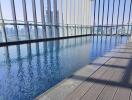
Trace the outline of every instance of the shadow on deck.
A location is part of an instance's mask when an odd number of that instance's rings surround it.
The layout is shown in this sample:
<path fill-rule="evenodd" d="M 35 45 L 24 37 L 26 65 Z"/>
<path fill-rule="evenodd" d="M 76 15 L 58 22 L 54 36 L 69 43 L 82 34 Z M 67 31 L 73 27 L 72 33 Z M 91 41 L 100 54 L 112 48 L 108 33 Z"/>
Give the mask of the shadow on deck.
<path fill-rule="evenodd" d="M 97 70 L 94 74 L 87 78 L 82 76 L 77 76 L 77 75 L 73 77 L 75 80 L 82 80 L 87 79 L 69 95 L 67 96 L 65 100 L 132 100 L 132 44 L 130 43 L 128 43 L 125 47 L 116 49 L 116 51 L 113 51 L 111 52 L 116 54 L 112 56 L 109 61 L 106 62 L 101 68 Z M 92 65 L 101 66 L 101 64 L 99 63 L 92 63 Z M 109 55 L 107 56 L 103 56 L 106 57 L 110 57 Z"/>
<path fill-rule="evenodd" d="M 115 49 L 96 60 L 92 63 L 91 64 L 86 66 L 77 72 L 73 74 L 73 76 L 67 79 L 56 86 L 50 90 L 36 98 L 38 100 L 132 100 L 132 43 L 128 43 L 128 44 L 122 46 Z"/>

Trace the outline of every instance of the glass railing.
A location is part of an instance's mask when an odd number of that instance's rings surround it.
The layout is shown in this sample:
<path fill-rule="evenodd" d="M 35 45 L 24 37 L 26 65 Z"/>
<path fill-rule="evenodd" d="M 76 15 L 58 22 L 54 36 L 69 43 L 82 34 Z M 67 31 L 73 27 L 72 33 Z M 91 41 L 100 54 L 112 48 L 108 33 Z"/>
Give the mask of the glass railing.
<path fill-rule="evenodd" d="M 17 42 L 26 40 L 27 41 L 33 40 L 46 39 L 55 39 L 66 38 L 78 36 L 90 35 L 91 33 L 91 28 L 89 26 L 75 25 L 43 25 L 38 23 L 37 25 L 36 25 L 32 23 L 27 24 L 21 23 L 19 23 L 15 24 L 11 22 L 12 23 L 7 22 L 9 23 L 4 23 L 3 27 L 5 30 L 5 32 L 1 30 L 3 29 L 1 27 L 0 33 L 1 37 L 0 39 L 0 43 L 5 42 Z M 4 38 L 7 38 L 7 41 L 2 41 L 6 39 Z M 4 35 L 5 33 L 6 35 Z M 5 37 L 3 36 L 7 36 Z"/>
<path fill-rule="evenodd" d="M 129 37 L 131 35 L 132 27 L 131 25 L 127 25 L 109 26 L 90 26 L 72 25 L 44 25 L 38 24 L 36 25 L 31 23 L 27 25 L 23 23 L 19 23 L 15 24 L 11 23 L 6 23 L 4 24 L 5 32 L 1 30 L 0 31 L 0 43 L 10 42 L 14 42 L 25 41 L 32 42 L 32 40 L 46 40 L 51 39 L 49 40 L 55 39 L 59 39 L 82 36 L 91 35 L 98 35 L 96 36 L 102 35 L 111 36 L 115 35 L 118 36 L 122 36 L 124 35 Z M 6 39 L 3 38 L 7 38 L 7 41 L 2 41 Z M 5 35 L 7 37 L 4 37 L 4 33 Z"/>

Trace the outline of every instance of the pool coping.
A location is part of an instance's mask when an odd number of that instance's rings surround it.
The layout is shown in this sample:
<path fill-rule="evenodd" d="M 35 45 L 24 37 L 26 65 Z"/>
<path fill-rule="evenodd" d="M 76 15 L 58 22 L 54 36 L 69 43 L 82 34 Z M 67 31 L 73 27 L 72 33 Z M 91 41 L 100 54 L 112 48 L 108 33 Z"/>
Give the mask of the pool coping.
<path fill-rule="evenodd" d="M 96 59 L 91 63 L 83 67 L 79 70 L 78 70 L 69 77 L 66 78 L 51 88 L 49 89 L 45 92 L 36 97 L 35 100 L 62 100 L 77 88 L 82 83 L 89 77 L 92 75 L 99 69 L 107 62 L 112 58 L 113 55 L 114 57 L 115 52 L 111 52 L 111 51 L 115 51 L 116 50 L 117 52 L 117 48 L 119 48 L 125 45 L 123 44 L 119 46 L 118 46 L 114 49 L 111 50 L 101 57 L 99 57 Z M 84 77 L 84 78 L 80 80 L 75 80 L 77 79 L 73 77 L 77 77 L 75 76 L 80 76 Z M 96 65 L 93 63 L 96 63 L 100 65 Z"/>

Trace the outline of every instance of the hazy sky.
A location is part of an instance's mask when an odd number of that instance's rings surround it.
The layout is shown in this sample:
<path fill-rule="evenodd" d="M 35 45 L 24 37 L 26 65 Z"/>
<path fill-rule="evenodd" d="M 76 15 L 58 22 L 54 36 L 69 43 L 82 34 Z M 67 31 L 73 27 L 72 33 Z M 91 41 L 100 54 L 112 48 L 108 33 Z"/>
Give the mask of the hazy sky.
<path fill-rule="evenodd" d="M 2 6 L 3 14 L 4 19 L 7 19 L 12 20 L 12 16 L 11 9 L 10 0 L 0 0 Z M 22 2 L 22 0 L 13 0 L 15 1 L 15 5 L 16 9 L 17 20 L 23 20 Z M 31 0 L 26 0 L 27 7 L 28 19 L 30 21 L 34 20 L 33 19 L 32 14 L 32 9 Z M 128 21 L 129 10 L 130 2 L 132 0 L 126 0 L 126 6 L 125 19 L 125 23 L 129 22 Z M 37 18 L 39 22 L 41 21 L 40 6 L 40 2 L 41 1 L 37 0 L 36 1 Z M 124 0 L 121 0 L 120 13 L 119 21 L 120 25 L 122 23 L 123 13 Z M 112 6 L 113 0 L 110 0 L 110 7 L 109 20 L 109 24 L 111 24 L 112 14 Z M 114 22 L 116 25 L 117 20 L 116 22 L 117 18 L 117 9 L 118 1 L 120 0 L 114 0 L 116 1 L 115 4 L 115 11 Z M 107 6 L 108 0 L 105 0 L 105 11 L 104 24 L 106 24 L 107 14 L 107 8 L 108 8 Z M 76 22 L 82 19 L 79 18 L 84 17 L 82 16 L 87 14 L 85 14 L 87 10 L 83 10 L 82 12 L 81 10 L 79 15 L 82 17 L 78 17 L 78 20 L 76 17 Z M 103 3 L 101 2 L 104 0 L 101 0 L 100 16 L 100 21 L 99 21 L 101 25 L 102 19 L 102 10 L 103 6 L 102 8 Z M 92 6 L 91 9 L 92 7 L 91 14 L 92 12 L 91 17 L 91 23 L 93 23 L 93 4 L 92 2 Z M 62 6 L 63 8 L 63 13 L 65 13 L 64 9 L 65 5 L 65 1 L 67 0 L 62 0 L 63 2 Z M 74 2 L 72 2 L 71 7 L 72 5 L 71 9 L 72 8 L 72 14 L 74 14 L 74 12 L 73 8 Z M 96 23 L 98 22 L 98 18 L 97 14 L 99 13 L 96 12 Z M 47 7 L 46 4 L 47 4 L 46 0 L 44 0 L 45 4 L 45 11 Z M 97 9 L 95 10 L 98 11 L 98 3 L 99 0 L 97 0 L 97 5 L 96 7 Z M 53 6 L 53 0 L 51 0 L 51 5 Z M 83 1 L 85 0 L 80 0 L 80 4 Z M 78 4 L 79 3 L 76 3 L 76 9 Z M 68 13 L 68 16 L 71 16 L 70 13 Z M 68 11 L 70 12 L 70 8 L 68 8 Z M 61 0 L 58 0 L 58 4 L 59 6 L 59 1 Z M 82 3 L 84 7 L 84 5 L 86 3 Z M 79 0 L 75 0 L 76 2 Z M 53 7 L 52 8 L 53 11 Z M 70 3 L 69 4 L 70 6 Z M 131 15 L 132 17 L 132 14 Z"/>

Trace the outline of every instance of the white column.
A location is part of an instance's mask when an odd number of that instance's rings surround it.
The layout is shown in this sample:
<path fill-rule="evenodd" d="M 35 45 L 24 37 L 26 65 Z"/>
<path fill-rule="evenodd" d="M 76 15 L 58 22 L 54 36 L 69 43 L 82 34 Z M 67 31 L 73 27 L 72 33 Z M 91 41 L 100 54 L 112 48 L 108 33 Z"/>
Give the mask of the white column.
<path fill-rule="evenodd" d="M 79 25 L 80 11 L 78 10 L 80 10 L 79 5 L 79 1 L 81 0 L 77 0 L 77 9 L 76 7 L 77 14 L 77 18 L 76 23 Z"/>
<path fill-rule="evenodd" d="M 74 0 L 73 5 L 74 3 L 74 9 L 73 7 L 74 11 L 74 24 L 76 24 L 76 13 L 77 15 L 76 11 L 77 3 L 76 4 L 77 0 Z"/>
<path fill-rule="evenodd" d="M 59 4 L 59 25 L 62 26 L 64 25 L 64 21 L 63 16 L 64 18 L 64 12 L 62 6 L 62 4 L 64 8 L 64 5 L 62 1 L 63 0 L 58 0 Z M 60 35 L 60 36 L 64 36 L 64 27 L 63 27 L 59 28 L 60 33 L 59 31 Z"/>
<path fill-rule="evenodd" d="M 58 0 L 59 4 L 59 25 L 62 25 L 63 23 L 63 17 L 62 4 L 62 0 Z"/>
<path fill-rule="evenodd" d="M 66 24 L 68 23 L 67 19 L 68 20 L 67 16 L 68 14 L 68 6 L 67 8 L 68 4 L 68 0 L 63 0 L 64 12 L 63 16 L 64 14 L 63 18 L 64 22 L 64 24 Z"/>
<path fill-rule="evenodd" d="M 55 37 L 59 37 L 59 32 L 58 28 L 59 30 L 58 25 L 58 17 L 57 4 L 57 0 L 54 0 L 53 3 L 54 7 L 53 5 L 54 10 L 54 14 L 53 12 L 54 18 L 54 25 L 55 25 L 54 29 L 54 33 Z"/>
<path fill-rule="evenodd" d="M 49 0 L 47 0 L 47 15 L 48 25 L 53 25 L 52 24 L 52 20 L 51 11 L 51 1 Z M 48 28 L 48 36 L 51 37 L 52 37 L 52 27 L 50 26 Z"/>
<path fill-rule="evenodd" d="M 67 2 L 67 24 L 71 24 L 70 19 L 71 11 L 70 7 L 71 3 L 69 2 L 72 0 L 66 0 Z"/>
<path fill-rule="evenodd" d="M 51 25 L 52 24 L 51 17 L 51 1 L 49 0 L 47 0 L 47 8 L 48 20 L 48 24 Z"/>
<path fill-rule="evenodd" d="M 91 25 L 91 10 L 93 0 L 92 2 L 92 0 L 88 0 L 88 25 Z"/>
<path fill-rule="evenodd" d="M 55 25 L 59 24 L 57 22 L 57 0 L 53 0 L 53 2 L 54 8 L 53 6 L 54 10 L 54 14 L 53 12 L 54 18 L 54 25 Z"/>

